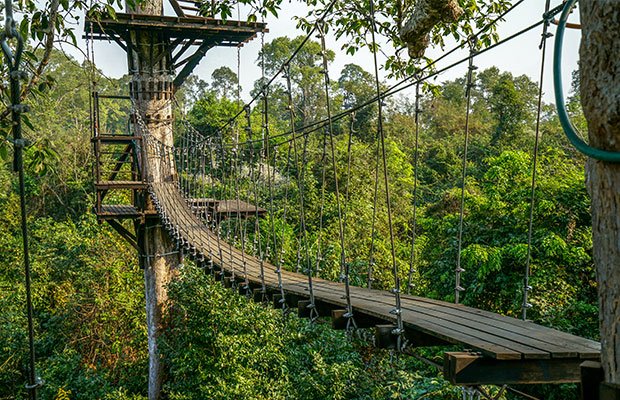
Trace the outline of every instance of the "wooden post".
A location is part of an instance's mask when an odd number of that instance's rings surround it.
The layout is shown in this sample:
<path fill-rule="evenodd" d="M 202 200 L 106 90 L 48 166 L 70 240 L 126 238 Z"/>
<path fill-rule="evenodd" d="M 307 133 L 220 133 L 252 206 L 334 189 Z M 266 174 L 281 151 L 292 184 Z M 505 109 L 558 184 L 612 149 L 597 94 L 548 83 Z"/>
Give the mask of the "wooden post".
<path fill-rule="evenodd" d="M 584 400 L 592 399 L 599 400 L 599 387 L 604 378 L 601 363 L 594 361 L 585 361 L 580 365 L 581 387 L 581 399 Z"/>

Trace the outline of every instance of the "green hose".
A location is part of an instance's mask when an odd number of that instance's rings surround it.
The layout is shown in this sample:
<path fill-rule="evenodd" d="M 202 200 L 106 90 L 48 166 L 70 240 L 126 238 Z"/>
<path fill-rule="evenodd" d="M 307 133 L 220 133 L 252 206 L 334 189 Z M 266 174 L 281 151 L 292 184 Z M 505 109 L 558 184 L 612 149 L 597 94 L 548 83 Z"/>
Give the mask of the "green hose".
<path fill-rule="evenodd" d="M 578 136 L 575 128 L 572 124 L 567 113 L 564 100 L 561 73 L 562 49 L 563 39 L 566 23 L 571 10 L 574 6 L 577 0 L 568 0 L 565 4 L 557 26 L 556 36 L 554 50 L 554 64 L 553 68 L 554 78 L 554 88 L 557 110 L 561 125 L 567 137 L 577 150 L 589 157 L 602 161 L 616 163 L 620 162 L 620 152 L 615 152 L 597 149 L 590 146 L 586 143 Z"/>

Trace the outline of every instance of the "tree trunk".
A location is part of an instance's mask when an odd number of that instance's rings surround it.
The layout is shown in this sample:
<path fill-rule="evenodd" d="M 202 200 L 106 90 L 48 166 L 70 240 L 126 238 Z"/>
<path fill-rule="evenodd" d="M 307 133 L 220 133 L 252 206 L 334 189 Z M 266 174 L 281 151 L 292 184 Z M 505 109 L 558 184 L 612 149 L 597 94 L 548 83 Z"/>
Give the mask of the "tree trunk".
<path fill-rule="evenodd" d="M 144 130 L 167 146 L 173 146 L 172 83 L 173 78 L 168 72 L 169 66 L 165 64 L 168 57 L 163 57 L 155 66 L 150 63 L 164 51 L 164 37 L 159 33 L 151 31 L 132 32 L 132 41 L 137 47 L 137 52 L 131 51 L 128 55 L 130 60 L 129 65 L 133 66 L 130 90 L 135 109 L 134 132 L 138 137 Z M 164 373 L 164 368 L 158 350 L 158 337 L 165 327 L 165 322 L 162 318 L 168 297 L 166 286 L 177 276 L 177 269 L 183 258 L 176 249 L 174 240 L 162 226 L 158 218 L 148 218 L 140 231 L 140 240 L 144 253 L 140 257 L 144 271 L 149 357 L 148 399 L 153 400 L 160 399 Z M 172 164 L 162 162 L 160 154 L 146 154 L 142 152 L 139 156 L 143 177 L 148 183 L 172 180 L 174 173 Z M 128 12 L 140 14 L 157 15 L 163 14 L 163 0 L 147 0 L 135 11 L 128 8 Z"/>
<path fill-rule="evenodd" d="M 589 140 L 591 146 L 612 151 L 620 151 L 620 0 L 590 0 L 580 2 L 582 37 L 580 52 L 580 84 L 581 100 L 585 116 L 588 122 Z M 620 165 L 589 159 L 586 166 L 586 179 L 591 198 L 593 238 L 593 255 L 597 273 L 599 312 L 602 350 L 601 359 L 605 374 L 605 381 L 614 384 L 620 384 Z"/>

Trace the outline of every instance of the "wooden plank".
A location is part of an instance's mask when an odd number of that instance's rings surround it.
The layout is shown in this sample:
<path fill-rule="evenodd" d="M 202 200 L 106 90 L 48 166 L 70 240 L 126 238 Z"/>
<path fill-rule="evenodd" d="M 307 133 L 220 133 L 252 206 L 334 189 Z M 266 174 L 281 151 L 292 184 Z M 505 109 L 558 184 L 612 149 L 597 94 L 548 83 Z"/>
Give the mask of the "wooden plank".
<path fill-rule="evenodd" d="M 472 316 L 470 317 L 486 324 L 499 327 L 527 337 L 532 337 L 537 340 L 546 342 L 552 344 L 571 348 L 578 352 L 581 358 L 598 358 L 600 354 L 600 343 L 536 324 L 530 321 L 525 321 L 510 317 L 453 303 L 449 303 L 427 298 L 415 297 L 416 300 L 451 309 L 455 309 L 461 312 L 466 312 Z M 407 298 L 412 296 L 403 295 L 403 301 Z"/>
<path fill-rule="evenodd" d="M 461 341 L 472 347 L 479 348 L 490 353 L 496 357 L 506 359 L 516 359 L 522 357 L 519 352 L 507 347 L 483 340 L 481 340 L 473 336 L 460 333 L 461 327 L 457 326 L 446 327 L 425 321 L 419 320 L 417 324 L 416 328 L 426 329 L 426 332 L 438 336 L 443 340 L 453 343 L 458 343 L 453 336 L 459 336 Z M 389 314 L 389 309 L 377 307 L 370 301 L 364 301 L 367 303 L 354 305 L 376 316 L 393 320 L 394 316 Z M 340 290 L 334 291 L 327 288 L 327 291 L 315 290 L 315 298 L 320 298 L 329 302 L 335 305 L 345 305 L 340 296 Z M 285 289 L 291 290 L 290 279 L 286 279 Z M 271 281 L 277 282 L 275 275 Z M 302 290 L 299 286 L 296 291 Z M 526 349 L 525 350 L 530 351 L 533 349 Z M 338 285 L 333 282 L 329 283 Z M 270 268 L 265 269 L 270 271 Z M 359 300 L 358 303 L 363 300 Z"/>
<path fill-rule="evenodd" d="M 444 357 L 444 364 L 443 368 L 444 378 L 454 385 L 464 385 L 468 386 L 487 385 L 520 384 L 565 383 L 572 383 L 579 382 L 580 376 L 580 359 L 517 360 L 511 360 L 501 361 L 471 353 L 455 352 L 445 352 Z"/>
<path fill-rule="evenodd" d="M 424 306 L 424 298 L 416 298 L 410 297 L 401 297 L 402 307 L 414 311 L 421 311 L 420 306 L 437 316 L 456 322 L 515 341 L 523 345 L 549 352 L 555 357 L 577 357 L 580 350 L 585 350 L 577 345 L 580 342 L 561 344 L 556 343 L 559 338 L 572 338 L 587 342 L 591 341 L 546 328 L 546 333 L 537 333 L 535 329 L 528 329 L 526 333 L 521 328 L 523 324 L 532 327 L 541 327 L 532 323 L 508 317 L 504 317 L 503 321 L 498 321 L 489 324 L 481 323 L 479 315 L 492 313 L 479 310 L 478 315 L 471 316 L 463 311 L 473 310 L 473 309 L 444 302 L 436 303 L 430 308 Z M 393 301 L 393 296 L 375 290 L 373 294 L 368 294 L 368 289 L 353 287 L 350 289 L 354 295 L 359 289 L 363 292 L 362 296 L 366 297 L 370 296 L 389 307 Z M 587 349 L 589 356 L 597 357 L 600 352 Z M 549 338 L 549 331 L 554 332 L 556 337 Z M 377 297 L 384 297 L 378 300 Z"/>
<path fill-rule="evenodd" d="M 268 32 L 264 23 L 253 23 L 249 24 L 244 21 L 226 21 L 225 23 L 221 20 L 205 17 L 192 16 L 192 18 L 178 18 L 166 16 L 157 16 L 117 13 L 115 19 L 104 16 L 100 18 L 98 22 L 93 23 L 90 21 L 85 26 L 86 31 L 90 33 L 90 27 L 92 24 L 93 33 L 104 34 L 106 28 L 134 29 L 138 27 L 144 29 L 172 29 L 176 31 L 205 31 L 225 33 L 225 32 L 236 33 L 254 34 L 258 32 Z"/>
<path fill-rule="evenodd" d="M 101 135 L 103 136 L 98 136 L 91 138 L 91 142 L 96 142 L 117 143 L 125 143 L 143 139 L 141 136 L 118 135 Z"/>

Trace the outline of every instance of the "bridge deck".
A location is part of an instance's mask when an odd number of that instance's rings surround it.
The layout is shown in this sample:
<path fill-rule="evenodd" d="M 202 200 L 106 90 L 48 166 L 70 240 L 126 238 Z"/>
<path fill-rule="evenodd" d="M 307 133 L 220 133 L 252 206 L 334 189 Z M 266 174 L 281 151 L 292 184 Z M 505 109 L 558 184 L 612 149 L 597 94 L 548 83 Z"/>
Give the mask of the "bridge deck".
<path fill-rule="evenodd" d="M 497 360 L 526 360 L 539 361 L 557 359 L 574 360 L 600 358 L 600 343 L 518 319 L 451 303 L 403 294 L 401 298 L 403 322 L 407 331 L 431 336 L 449 344 L 460 345 Z M 193 215 L 180 194 L 171 184 L 151 184 L 152 194 L 161 201 L 160 205 L 166 212 L 168 221 L 173 221 L 184 240 L 205 256 L 211 257 L 218 266 L 235 274 L 240 280 L 244 275 L 244 266 L 249 281 L 256 285 L 260 284 L 261 265 L 259 260 L 221 240 L 197 218 Z M 389 322 L 395 321 L 396 317 L 389 312 L 394 308 L 394 296 L 389 292 L 352 286 L 350 292 L 354 315 L 365 315 Z M 313 277 L 314 299 L 341 309 L 346 307 L 346 302 L 343 298 L 344 284 Z M 282 269 L 283 290 L 300 298 L 308 298 L 308 277 Z M 272 291 L 278 287 L 278 278 L 275 266 L 265 262 L 263 266 L 265 283 Z"/>

